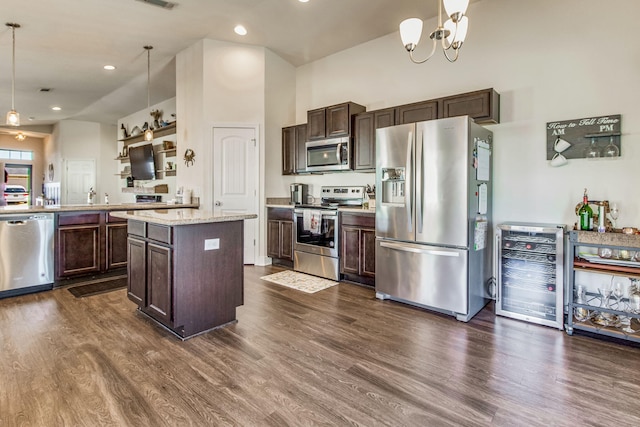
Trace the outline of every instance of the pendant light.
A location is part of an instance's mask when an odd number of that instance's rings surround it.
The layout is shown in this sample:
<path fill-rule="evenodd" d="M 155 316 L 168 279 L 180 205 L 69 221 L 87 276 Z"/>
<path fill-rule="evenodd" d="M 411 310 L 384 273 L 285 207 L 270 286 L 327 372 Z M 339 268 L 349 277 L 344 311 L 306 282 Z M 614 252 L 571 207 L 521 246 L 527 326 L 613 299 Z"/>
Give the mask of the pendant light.
<path fill-rule="evenodd" d="M 12 44 L 13 48 L 12 53 L 12 99 L 11 110 L 7 113 L 6 118 L 6 124 L 12 126 L 20 126 L 20 120 L 19 113 L 15 109 L 15 49 L 15 29 L 20 28 L 20 24 L 14 23 L 6 23 L 6 27 L 7 26 L 12 28 Z"/>
<path fill-rule="evenodd" d="M 143 46 L 147 51 L 147 109 L 150 114 L 150 52 L 153 46 Z M 144 134 L 144 141 L 153 141 L 154 137 L 153 130 L 152 126 L 153 122 L 149 122 L 151 123 L 145 131 Z"/>

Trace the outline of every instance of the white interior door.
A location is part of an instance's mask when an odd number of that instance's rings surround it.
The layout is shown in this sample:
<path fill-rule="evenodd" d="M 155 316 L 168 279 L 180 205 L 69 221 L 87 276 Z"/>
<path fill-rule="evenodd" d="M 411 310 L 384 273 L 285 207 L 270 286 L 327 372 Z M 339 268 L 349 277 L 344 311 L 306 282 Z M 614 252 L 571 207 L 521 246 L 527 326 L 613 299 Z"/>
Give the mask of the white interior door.
<path fill-rule="evenodd" d="M 96 184 L 96 170 L 95 159 L 67 159 L 65 162 L 65 176 L 63 192 L 65 199 L 62 203 L 73 204 L 87 204 L 87 192 L 92 188 L 97 191 Z"/>
<path fill-rule="evenodd" d="M 232 214 L 236 213 L 249 214 L 257 213 L 258 200 L 257 183 L 258 172 L 257 167 L 257 129 L 253 127 L 213 127 L 213 192 L 214 212 Z M 256 254 L 256 241 L 258 234 L 258 219 L 244 220 L 244 264 L 255 264 Z"/>

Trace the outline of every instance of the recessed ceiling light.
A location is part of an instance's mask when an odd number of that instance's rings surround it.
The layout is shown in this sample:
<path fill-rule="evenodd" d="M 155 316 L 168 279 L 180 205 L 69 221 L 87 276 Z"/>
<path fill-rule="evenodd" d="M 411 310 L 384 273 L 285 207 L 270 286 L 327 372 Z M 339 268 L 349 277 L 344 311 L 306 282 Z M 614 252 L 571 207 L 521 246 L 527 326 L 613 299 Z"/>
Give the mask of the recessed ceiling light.
<path fill-rule="evenodd" d="M 310 0 L 299 0 L 299 2 L 305 3 L 309 1 Z"/>
<path fill-rule="evenodd" d="M 241 35 L 243 36 L 247 34 L 247 31 L 245 27 L 241 25 L 237 25 L 234 29 L 234 31 L 236 34 Z"/>
<path fill-rule="evenodd" d="M 51 108 L 53 111 L 60 111 L 62 108 L 58 106 L 55 106 Z"/>
<path fill-rule="evenodd" d="M 104 70 L 109 70 L 109 71 L 117 69 L 116 68 L 116 67 L 112 65 L 106 65 L 102 68 L 104 68 Z"/>

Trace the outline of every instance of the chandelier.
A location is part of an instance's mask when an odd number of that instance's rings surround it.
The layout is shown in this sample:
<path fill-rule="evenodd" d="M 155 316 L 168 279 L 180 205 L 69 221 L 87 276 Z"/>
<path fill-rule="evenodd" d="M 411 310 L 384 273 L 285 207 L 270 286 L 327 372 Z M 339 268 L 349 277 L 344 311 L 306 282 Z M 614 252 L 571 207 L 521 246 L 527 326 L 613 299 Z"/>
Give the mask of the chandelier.
<path fill-rule="evenodd" d="M 400 27 L 400 34 L 402 42 L 409 54 L 411 61 L 417 64 L 424 63 L 434 55 L 439 41 L 440 42 L 445 56 L 449 62 L 455 62 L 458 58 L 459 52 L 466 37 L 468 26 L 468 19 L 465 15 L 470 0 L 438 0 L 438 24 L 434 31 L 430 34 L 433 44 L 431 52 L 428 57 L 422 60 L 415 60 L 413 53 L 419 42 L 422 34 L 423 21 L 418 18 L 410 18 L 401 22 Z M 449 19 L 442 25 L 442 10 L 443 2 L 446 13 Z M 454 54 L 450 56 L 449 53 L 452 49 Z"/>
<path fill-rule="evenodd" d="M 12 126 L 20 126 L 20 120 L 19 113 L 15 109 L 15 48 L 15 29 L 20 28 L 20 24 L 14 23 L 6 23 L 6 26 L 12 28 L 12 87 L 11 110 L 7 113 L 6 118 L 6 124 Z"/>
<path fill-rule="evenodd" d="M 15 135 L 15 139 L 21 142 L 25 140 L 27 137 L 24 133 L 20 132 L 19 132 Z"/>

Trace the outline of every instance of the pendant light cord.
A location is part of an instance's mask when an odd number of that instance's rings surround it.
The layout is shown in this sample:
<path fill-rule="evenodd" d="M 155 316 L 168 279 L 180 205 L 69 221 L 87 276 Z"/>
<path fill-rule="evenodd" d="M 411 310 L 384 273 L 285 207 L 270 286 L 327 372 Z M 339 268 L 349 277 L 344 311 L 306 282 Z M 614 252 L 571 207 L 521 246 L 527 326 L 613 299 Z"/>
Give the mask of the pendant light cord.
<path fill-rule="evenodd" d="M 147 51 L 147 108 L 149 111 L 150 105 L 150 50 L 153 49 L 153 46 L 144 46 L 144 47 Z"/>
<path fill-rule="evenodd" d="M 12 110 L 15 110 L 15 56 L 15 29 L 17 25 L 18 24 L 10 24 L 12 28 Z"/>

